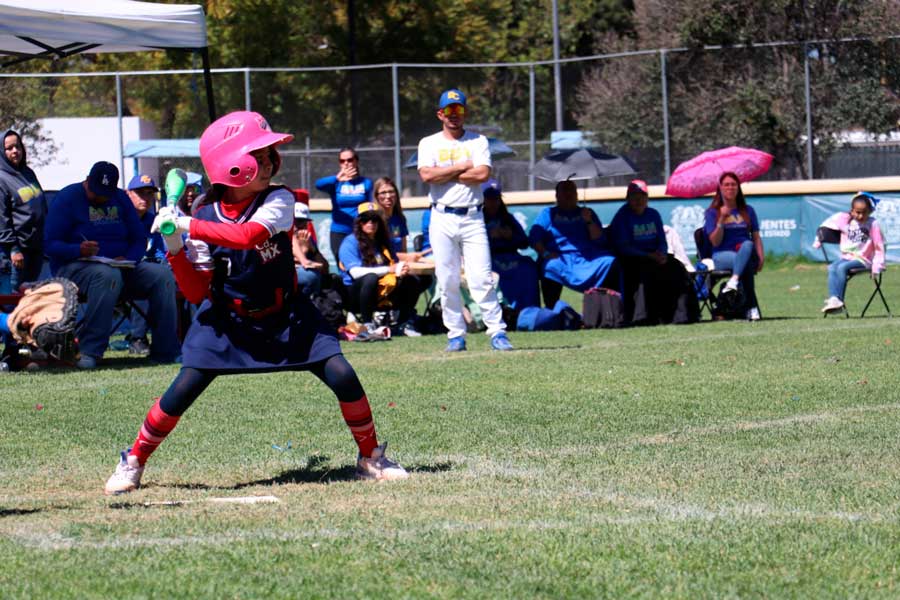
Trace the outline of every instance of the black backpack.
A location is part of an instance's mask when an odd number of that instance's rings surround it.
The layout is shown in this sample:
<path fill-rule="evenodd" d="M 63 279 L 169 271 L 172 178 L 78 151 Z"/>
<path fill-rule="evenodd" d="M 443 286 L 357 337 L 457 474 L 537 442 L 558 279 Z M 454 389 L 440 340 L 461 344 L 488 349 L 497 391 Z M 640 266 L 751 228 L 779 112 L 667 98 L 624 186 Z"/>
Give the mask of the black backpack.
<path fill-rule="evenodd" d="M 744 319 L 746 311 L 746 300 L 742 285 L 737 290 L 724 293 L 724 283 L 718 292 L 713 310 L 713 318 L 720 319 Z"/>
<path fill-rule="evenodd" d="M 618 291 L 605 288 L 591 288 L 584 293 L 583 300 L 583 324 L 585 328 L 619 328 L 625 326 L 625 315 L 624 302 L 622 296 Z"/>
<path fill-rule="evenodd" d="M 314 305 L 322 315 L 326 322 L 336 330 L 340 327 L 346 324 L 346 318 L 343 309 L 343 300 L 340 293 L 335 289 L 325 289 L 312 296 L 311 300 Z"/>

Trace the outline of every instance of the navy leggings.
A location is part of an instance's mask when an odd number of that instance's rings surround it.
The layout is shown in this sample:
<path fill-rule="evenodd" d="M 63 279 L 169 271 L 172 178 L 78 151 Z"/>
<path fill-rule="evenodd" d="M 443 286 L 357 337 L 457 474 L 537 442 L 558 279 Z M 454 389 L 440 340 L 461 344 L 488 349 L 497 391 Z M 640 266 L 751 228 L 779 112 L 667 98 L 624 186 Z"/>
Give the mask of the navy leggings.
<path fill-rule="evenodd" d="M 214 370 L 206 370 L 184 367 L 161 398 L 159 407 L 167 414 L 173 416 L 181 416 L 192 404 L 217 376 L 224 373 Z M 308 370 L 314 374 L 334 392 L 340 402 L 354 402 L 363 397 L 364 391 L 353 368 L 342 354 L 338 354 L 320 362 L 308 366 Z"/>

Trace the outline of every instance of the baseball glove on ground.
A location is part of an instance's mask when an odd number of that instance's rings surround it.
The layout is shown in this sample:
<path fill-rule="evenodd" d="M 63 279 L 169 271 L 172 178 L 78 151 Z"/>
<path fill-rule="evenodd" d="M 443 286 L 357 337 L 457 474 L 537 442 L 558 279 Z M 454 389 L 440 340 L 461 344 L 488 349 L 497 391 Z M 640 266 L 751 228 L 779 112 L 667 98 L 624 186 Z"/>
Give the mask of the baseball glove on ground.
<path fill-rule="evenodd" d="M 73 282 L 63 278 L 52 278 L 35 283 L 25 291 L 16 308 L 10 315 L 8 321 L 9 328 L 16 341 L 38 347 L 57 360 L 70 361 L 77 356 L 77 344 L 75 338 L 75 328 L 78 305 L 77 288 Z"/>

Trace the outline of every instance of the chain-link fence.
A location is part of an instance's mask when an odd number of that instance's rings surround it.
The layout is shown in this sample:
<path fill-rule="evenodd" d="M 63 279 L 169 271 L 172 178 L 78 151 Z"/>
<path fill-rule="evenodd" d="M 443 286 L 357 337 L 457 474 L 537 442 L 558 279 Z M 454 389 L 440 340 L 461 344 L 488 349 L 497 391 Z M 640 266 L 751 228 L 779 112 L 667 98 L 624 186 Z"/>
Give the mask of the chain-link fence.
<path fill-rule="evenodd" d="M 730 145 L 754 146 L 776 155 L 768 180 L 873 176 L 900 173 L 900 136 L 897 132 L 900 109 L 900 41 L 893 39 L 771 44 L 748 47 L 655 50 L 561 60 L 561 85 L 566 128 L 593 131 L 596 146 L 630 158 L 640 177 L 658 184 L 681 162 L 704 150 Z M 531 166 L 550 151 L 549 139 L 554 127 L 554 86 L 551 61 L 536 63 L 457 65 L 392 64 L 349 68 L 223 69 L 213 71 L 214 96 L 220 114 L 237 109 L 253 109 L 267 116 L 274 129 L 295 132 L 296 142 L 284 149 L 283 181 L 313 191 L 316 178 L 336 173 L 338 149 L 351 145 L 359 151 L 361 171 L 371 178 L 387 175 L 398 179 L 405 196 L 426 193 L 414 167 L 406 167 L 420 138 L 440 130 L 434 107 L 441 90 L 458 86 L 469 95 L 467 127 L 504 141 L 516 154 L 495 161 L 495 174 L 508 190 L 547 189 L 553 184 L 532 178 Z M 201 72 L 190 71 L 0 75 L 0 95 L 17 94 L 33 117 L 138 115 L 154 122 L 160 138 L 197 138 L 207 124 Z M 162 157 L 160 173 L 174 164 L 199 170 L 199 161 Z M 620 180 L 594 180 L 589 185 L 621 184 Z"/>

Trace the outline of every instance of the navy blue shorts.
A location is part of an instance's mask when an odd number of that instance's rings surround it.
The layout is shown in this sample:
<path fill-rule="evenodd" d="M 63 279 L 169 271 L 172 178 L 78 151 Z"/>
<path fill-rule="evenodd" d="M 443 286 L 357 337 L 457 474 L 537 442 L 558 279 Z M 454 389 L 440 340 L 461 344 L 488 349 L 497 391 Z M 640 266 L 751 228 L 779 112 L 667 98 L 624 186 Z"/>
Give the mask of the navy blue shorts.
<path fill-rule="evenodd" d="M 256 319 L 239 316 L 229 309 L 218 306 L 206 298 L 200 307 L 182 345 L 183 366 L 226 373 L 257 372 L 288 370 L 304 370 L 314 363 L 319 363 L 342 352 L 335 333 L 308 299 L 301 294 L 291 299 L 287 307 L 279 313 Z"/>

